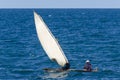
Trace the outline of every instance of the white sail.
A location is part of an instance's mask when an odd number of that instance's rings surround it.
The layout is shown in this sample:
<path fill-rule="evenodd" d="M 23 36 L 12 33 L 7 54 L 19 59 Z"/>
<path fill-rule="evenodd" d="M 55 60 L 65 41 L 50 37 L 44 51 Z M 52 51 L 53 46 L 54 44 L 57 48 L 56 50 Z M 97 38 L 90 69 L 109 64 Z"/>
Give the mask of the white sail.
<path fill-rule="evenodd" d="M 64 53 L 61 48 L 58 42 L 53 35 L 47 26 L 44 22 L 42 18 L 43 17 L 41 17 L 35 12 L 34 11 L 34 16 L 36 28 L 38 37 L 43 48 L 47 54 L 48 56 L 51 60 L 55 60 L 60 66 L 64 66 L 67 62 L 68 64 L 68 61 L 65 55 L 64 54 Z"/>

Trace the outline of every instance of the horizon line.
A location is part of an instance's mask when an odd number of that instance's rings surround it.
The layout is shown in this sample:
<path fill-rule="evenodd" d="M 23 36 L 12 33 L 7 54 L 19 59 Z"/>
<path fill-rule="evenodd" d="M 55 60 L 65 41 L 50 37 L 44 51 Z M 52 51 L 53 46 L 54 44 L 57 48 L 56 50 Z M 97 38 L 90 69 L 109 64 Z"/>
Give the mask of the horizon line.
<path fill-rule="evenodd" d="M 99 8 L 101 7 L 95 8 L 90 7 L 82 8 L 42 8 L 34 7 L 36 8 L 32 7 L 34 8 L 30 7 L 32 8 L 26 7 L 27 8 L 22 8 L 18 7 L 20 8 L 0 8 L 1 9 L 120 9 L 120 8 L 109 8 L 111 7 L 107 8 L 108 7 L 104 8 Z"/>

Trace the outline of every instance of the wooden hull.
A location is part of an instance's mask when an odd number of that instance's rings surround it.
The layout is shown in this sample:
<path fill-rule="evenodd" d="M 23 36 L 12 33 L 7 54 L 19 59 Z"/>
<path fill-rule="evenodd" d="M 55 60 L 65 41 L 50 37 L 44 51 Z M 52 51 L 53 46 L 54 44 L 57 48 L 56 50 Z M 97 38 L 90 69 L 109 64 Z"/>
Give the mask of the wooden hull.
<path fill-rule="evenodd" d="M 98 69 L 93 69 L 92 71 L 88 71 L 83 69 L 71 69 L 65 70 L 52 68 L 44 68 L 43 70 L 46 72 L 61 72 L 66 71 L 79 72 L 98 72 Z"/>

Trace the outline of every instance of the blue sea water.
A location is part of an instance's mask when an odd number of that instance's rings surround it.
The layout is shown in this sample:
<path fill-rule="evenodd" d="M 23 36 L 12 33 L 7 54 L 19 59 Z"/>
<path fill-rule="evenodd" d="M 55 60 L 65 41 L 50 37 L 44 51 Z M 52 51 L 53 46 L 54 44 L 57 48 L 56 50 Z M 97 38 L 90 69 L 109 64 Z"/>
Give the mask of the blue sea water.
<path fill-rule="evenodd" d="M 0 80 L 54 80 L 120 80 L 120 9 L 0 9 Z M 47 73 L 42 70 L 44 68 L 56 68 L 61 67 L 51 61 L 49 59 L 42 48 L 39 42 L 35 28 L 34 20 L 33 11 L 35 11 L 42 16 L 44 20 L 52 32 L 58 40 L 61 46 L 71 65 L 71 68 L 80 69 L 82 69 L 86 60 L 88 59 L 91 61 L 92 65 L 93 68 L 98 67 L 99 71 L 97 72 L 69 72 L 51 73 Z"/>

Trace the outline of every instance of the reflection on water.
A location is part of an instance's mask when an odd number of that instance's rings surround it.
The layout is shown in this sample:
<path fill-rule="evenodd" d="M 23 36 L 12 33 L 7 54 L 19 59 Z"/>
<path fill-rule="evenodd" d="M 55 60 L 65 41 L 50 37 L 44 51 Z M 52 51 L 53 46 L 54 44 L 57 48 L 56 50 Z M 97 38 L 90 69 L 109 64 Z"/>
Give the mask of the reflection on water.
<path fill-rule="evenodd" d="M 54 72 L 46 73 L 46 75 L 42 77 L 45 79 L 49 79 L 52 78 L 56 79 L 54 78 L 64 78 L 68 76 L 68 72 L 66 71 L 62 72 Z"/>

